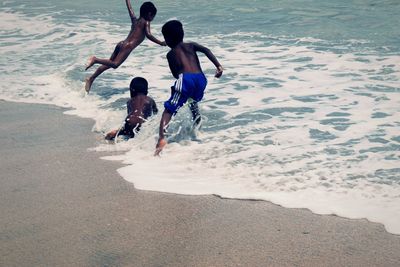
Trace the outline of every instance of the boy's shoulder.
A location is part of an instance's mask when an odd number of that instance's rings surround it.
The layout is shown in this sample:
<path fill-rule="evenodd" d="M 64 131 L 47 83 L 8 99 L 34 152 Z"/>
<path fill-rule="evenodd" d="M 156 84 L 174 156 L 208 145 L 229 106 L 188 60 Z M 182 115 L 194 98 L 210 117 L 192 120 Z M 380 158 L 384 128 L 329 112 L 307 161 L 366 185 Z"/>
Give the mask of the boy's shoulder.
<path fill-rule="evenodd" d="M 197 51 L 199 46 L 202 46 L 200 45 L 199 44 L 199 43 L 191 41 L 192 42 L 183 42 L 182 44 L 184 48 L 184 49 L 188 50 Z"/>
<path fill-rule="evenodd" d="M 168 54 L 175 50 L 180 50 L 182 49 L 187 50 L 194 49 L 194 46 L 197 44 L 194 42 L 182 42 L 180 43 L 175 47 L 171 49 L 168 53 Z"/>
<path fill-rule="evenodd" d="M 147 95 L 146 98 L 150 101 L 154 101 L 154 99 L 152 97 Z"/>
<path fill-rule="evenodd" d="M 190 46 L 191 47 L 197 43 L 193 42 L 182 42 L 181 44 L 184 46 L 189 47 Z"/>
<path fill-rule="evenodd" d="M 141 27 L 141 28 L 146 26 L 149 22 L 150 24 L 150 22 L 141 17 L 137 18 L 136 18 L 135 22 L 135 26 Z"/>
<path fill-rule="evenodd" d="M 128 102 L 131 101 L 135 100 L 133 99 L 138 99 L 140 98 L 148 100 L 152 100 L 154 99 L 150 96 L 142 93 L 139 93 L 137 94 L 131 98 Z"/>

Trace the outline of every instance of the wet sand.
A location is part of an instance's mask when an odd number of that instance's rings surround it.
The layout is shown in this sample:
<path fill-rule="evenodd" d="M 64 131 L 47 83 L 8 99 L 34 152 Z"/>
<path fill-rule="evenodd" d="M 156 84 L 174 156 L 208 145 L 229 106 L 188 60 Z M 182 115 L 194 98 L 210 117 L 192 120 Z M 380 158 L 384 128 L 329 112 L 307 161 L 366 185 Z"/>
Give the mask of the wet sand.
<path fill-rule="evenodd" d="M 134 185 L 122 179 L 115 170 L 123 164 L 99 159 L 104 154 L 86 151 L 100 141 L 100 137 L 91 132 L 93 121 L 63 114 L 63 109 L 47 105 L 18 104 L 0 101 L 0 151 L 1 155 L 0 202 L 0 266 L 400 266 L 400 237 L 387 233 L 382 225 L 362 220 L 351 220 L 334 216 L 320 216 L 303 209 L 288 209 L 263 201 L 248 201 L 223 199 L 213 196 L 187 196 L 135 190 Z"/>

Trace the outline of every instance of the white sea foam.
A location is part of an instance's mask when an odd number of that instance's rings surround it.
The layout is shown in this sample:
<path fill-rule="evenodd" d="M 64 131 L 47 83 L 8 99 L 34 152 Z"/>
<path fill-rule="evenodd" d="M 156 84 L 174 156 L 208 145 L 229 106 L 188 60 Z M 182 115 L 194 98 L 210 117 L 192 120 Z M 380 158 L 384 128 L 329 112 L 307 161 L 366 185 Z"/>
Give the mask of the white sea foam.
<path fill-rule="evenodd" d="M 389 232 L 400 234 L 399 132 L 400 104 L 400 57 L 396 55 L 381 55 L 372 51 L 336 53 L 328 48 L 321 49 L 322 40 L 311 38 L 296 39 L 278 36 L 268 36 L 258 33 L 236 33 L 229 35 L 211 35 L 194 39 L 210 47 L 225 67 L 224 76 L 219 80 L 212 77 L 214 66 L 201 56 L 201 62 L 210 82 L 201 108 L 204 119 L 203 128 L 195 139 L 190 129 L 190 114 L 185 106 L 174 119 L 169 129 L 173 137 L 160 158 L 153 157 L 160 113 L 144 125 L 136 139 L 115 144 L 103 143 L 92 150 L 119 152 L 119 156 L 109 156 L 104 159 L 123 161 L 127 166 L 117 171 L 139 189 L 185 194 L 215 194 L 223 197 L 246 199 L 264 199 L 287 207 L 308 208 L 318 214 L 335 214 L 350 218 L 366 218 L 372 221 L 383 223 Z M 94 131 L 105 132 L 119 126 L 125 117 L 124 104 L 128 95 L 126 89 L 132 76 L 139 75 L 149 80 L 151 94 L 160 105 L 168 96 L 172 82 L 165 56 L 167 50 L 146 42 L 118 69 L 98 78 L 90 94 L 86 95 L 83 90 L 83 65 L 90 53 L 108 57 L 117 42 L 127 34 L 117 25 L 96 21 L 79 22 L 75 25 L 59 25 L 50 17 L 27 17 L 22 14 L 2 12 L 2 43 L 6 40 L 10 43 L 1 46 L 1 98 L 5 100 L 53 104 L 71 109 L 67 113 L 95 119 Z M 20 36 L 11 37 L 10 32 L 20 31 Z M 153 32 L 159 32 L 160 25 L 154 25 Z M 242 41 L 247 38 L 255 38 L 250 41 Z"/>
<path fill-rule="evenodd" d="M 268 200 L 286 207 L 307 208 L 318 214 L 335 214 L 350 218 L 366 218 L 372 221 L 384 223 L 387 231 L 400 234 L 400 193 L 398 168 L 399 156 L 398 147 L 386 152 L 387 144 L 371 143 L 372 136 L 383 134 L 383 139 L 390 141 L 396 134 L 399 100 L 398 83 L 399 79 L 398 56 L 382 57 L 371 55 L 360 56 L 349 54 L 342 55 L 329 52 L 318 52 L 306 47 L 278 46 L 260 47 L 233 43 L 229 49 L 216 48 L 216 54 L 222 55 L 228 78 L 220 81 L 211 78 L 207 95 L 202 107 L 210 125 L 206 125 L 200 143 L 186 140 L 168 145 L 161 159 L 151 157 L 154 146 L 137 147 L 133 144 L 132 150 L 117 158 L 129 165 L 118 171 L 122 176 L 140 189 L 186 194 L 214 194 L 229 198 L 260 199 Z M 385 179 L 375 177 L 380 170 L 394 170 L 393 177 Z M 224 112 L 223 119 L 216 122 L 211 118 L 215 109 Z M 382 75 L 383 79 L 376 79 L 387 65 L 391 67 L 392 75 Z M 228 98 L 236 98 L 236 105 L 220 105 Z M 385 117 L 373 119 L 373 114 L 379 112 L 389 114 Z M 154 143 L 154 133 L 150 134 L 149 143 Z M 374 152 L 374 147 L 383 151 Z M 266 113 L 271 119 L 264 119 Z M 389 154 L 393 159 L 387 161 Z"/>

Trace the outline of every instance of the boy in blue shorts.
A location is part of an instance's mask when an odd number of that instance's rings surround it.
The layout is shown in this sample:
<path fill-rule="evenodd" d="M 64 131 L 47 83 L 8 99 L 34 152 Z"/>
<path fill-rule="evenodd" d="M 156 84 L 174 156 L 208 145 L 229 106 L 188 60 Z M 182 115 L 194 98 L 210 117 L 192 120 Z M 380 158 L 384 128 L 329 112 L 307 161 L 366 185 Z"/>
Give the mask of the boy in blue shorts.
<path fill-rule="evenodd" d="M 203 97 L 207 83 L 207 79 L 202 71 L 198 57 L 196 52 L 204 53 L 207 57 L 217 68 L 215 77 L 220 78 L 223 72 L 223 68 L 214 55 L 209 49 L 197 43 L 193 42 L 187 43 L 183 42 L 184 33 L 182 23 L 176 20 L 171 20 L 162 26 L 162 33 L 165 39 L 166 43 L 171 49 L 167 54 L 167 58 L 172 75 L 177 79 L 171 89 L 171 96 L 164 104 L 164 111 L 160 122 L 159 137 L 156 147 L 155 156 L 159 154 L 167 143 L 165 136 L 165 130 L 173 115 L 175 115 L 179 108 L 185 104 L 190 97 L 193 101 L 190 105 L 194 122 L 199 125 L 201 119 L 197 104 Z"/>

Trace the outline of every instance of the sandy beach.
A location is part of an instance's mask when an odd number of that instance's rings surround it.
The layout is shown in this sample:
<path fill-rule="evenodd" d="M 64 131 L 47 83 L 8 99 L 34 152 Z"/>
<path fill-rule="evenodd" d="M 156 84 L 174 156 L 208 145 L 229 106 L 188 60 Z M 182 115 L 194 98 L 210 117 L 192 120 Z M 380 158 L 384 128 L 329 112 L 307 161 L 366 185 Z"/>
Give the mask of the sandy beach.
<path fill-rule="evenodd" d="M 400 266 L 400 236 L 389 234 L 382 225 L 362 220 L 351 220 L 334 216 L 321 216 L 302 209 L 288 209 L 263 201 L 249 201 L 224 199 L 214 196 L 187 196 L 135 190 L 134 185 L 122 179 L 115 170 L 123 165 L 121 163 L 101 160 L 102 153 L 87 151 L 101 141 L 101 137 L 91 132 L 93 121 L 63 114 L 64 109 L 48 105 L 19 104 L 0 101 L 1 165 L 0 194 L 0 266 Z"/>

